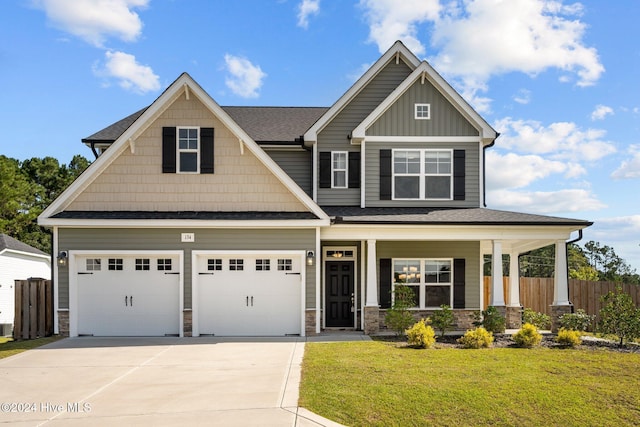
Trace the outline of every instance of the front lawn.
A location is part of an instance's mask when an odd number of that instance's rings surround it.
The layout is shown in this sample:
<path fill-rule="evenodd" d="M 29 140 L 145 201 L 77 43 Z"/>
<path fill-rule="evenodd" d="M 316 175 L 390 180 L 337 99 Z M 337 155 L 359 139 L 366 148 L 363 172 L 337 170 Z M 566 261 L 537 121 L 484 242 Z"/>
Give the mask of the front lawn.
<path fill-rule="evenodd" d="M 349 426 L 470 425 L 530 425 L 582 425 L 640 425 L 640 354 L 614 352 L 600 349 L 582 350 L 497 348 L 480 350 L 466 350 L 450 348 L 415 350 L 390 342 L 306 343 L 299 405 L 327 418 Z"/>
<path fill-rule="evenodd" d="M 11 338 L 0 337 L 0 359 L 4 358 L 50 343 L 58 340 L 61 337 L 55 336 L 40 338 L 31 340 L 15 341 Z"/>

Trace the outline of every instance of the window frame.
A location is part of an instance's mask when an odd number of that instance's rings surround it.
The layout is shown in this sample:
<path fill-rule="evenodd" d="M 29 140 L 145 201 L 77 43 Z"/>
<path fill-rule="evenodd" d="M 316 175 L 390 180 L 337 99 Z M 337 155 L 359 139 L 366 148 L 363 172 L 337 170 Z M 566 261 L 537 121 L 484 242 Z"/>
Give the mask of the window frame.
<path fill-rule="evenodd" d="M 428 287 L 443 287 L 448 286 L 449 290 L 449 301 L 447 304 L 453 308 L 454 292 L 454 258 L 392 258 L 391 270 L 392 278 L 391 276 L 392 305 L 395 297 L 394 293 L 396 284 L 402 284 L 419 288 L 417 305 L 408 309 L 413 310 L 429 310 L 440 309 L 440 306 L 430 306 L 426 305 L 426 292 Z M 420 275 L 419 282 L 397 282 L 395 278 L 397 262 L 419 263 L 419 268 L 417 272 Z M 427 282 L 426 267 L 427 263 L 449 263 L 449 282 Z"/>
<path fill-rule="evenodd" d="M 397 148 L 392 150 L 391 167 L 391 172 L 392 200 L 438 201 L 452 201 L 454 196 L 454 184 L 453 159 L 454 149 L 424 148 Z M 419 152 L 419 173 L 396 173 L 396 154 L 400 152 Z M 428 173 L 425 166 L 426 152 L 445 153 L 449 153 L 449 173 Z M 396 197 L 396 177 L 419 177 L 418 198 Z M 449 193 L 448 197 L 426 197 L 426 180 L 429 177 L 449 177 Z"/>
<path fill-rule="evenodd" d="M 200 174 L 201 138 L 201 132 L 200 127 L 196 126 L 177 126 L 176 129 L 176 174 Z M 180 130 L 196 130 L 197 133 L 196 138 L 197 149 L 192 149 L 189 148 L 183 149 L 180 148 Z M 196 171 L 182 171 L 181 153 L 190 154 L 196 153 Z M 187 138 L 188 142 L 191 138 Z"/>
<path fill-rule="evenodd" d="M 349 188 L 348 185 L 349 176 L 348 172 L 349 158 L 349 151 L 331 151 L 331 188 L 340 189 L 345 189 Z M 344 173 L 344 185 L 340 186 L 336 185 L 335 181 L 335 176 L 336 172 L 340 172 Z M 338 155 L 344 155 L 344 168 L 335 168 L 335 157 Z"/>
<path fill-rule="evenodd" d="M 429 120 L 431 119 L 430 114 L 431 112 L 430 103 L 415 103 L 414 106 L 414 119 L 417 120 Z M 426 107 L 426 115 L 421 115 L 424 113 L 424 109 L 419 115 L 419 109 L 420 111 L 421 107 Z"/>

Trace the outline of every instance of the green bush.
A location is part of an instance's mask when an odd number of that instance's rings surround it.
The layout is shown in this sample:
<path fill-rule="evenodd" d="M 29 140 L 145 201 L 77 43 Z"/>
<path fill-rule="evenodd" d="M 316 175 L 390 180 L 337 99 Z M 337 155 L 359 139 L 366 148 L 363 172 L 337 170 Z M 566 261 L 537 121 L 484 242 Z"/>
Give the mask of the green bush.
<path fill-rule="evenodd" d="M 573 330 L 562 328 L 558 332 L 557 337 L 556 335 L 555 341 L 560 344 L 567 347 L 574 347 L 578 346 L 582 343 L 581 336 L 580 332 L 576 330 Z"/>
<path fill-rule="evenodd" d="M 396 333 L 397 336 L 401 336 L 406 330 L 408 328 L 416 322 L 410 310 L 408 309 L 415 306 L 415 295 L 412 289 L 405 285 L 396 285 L 394 288 L 394 302 L 392 307 L 387 310 L 385 317 L 385 325 Z"/>
<path fill-rule="evenodd" d="M 424 319 L 422 319 L 416 323 L 410 328 L 405 331 L 408 339 L 408 345 L 412 347 L 419 348 L 430 348 L 435 342 L 435 334 L 434 329 L 426 324 Z"/>
<path fill-rule="evenodd" d="M 547 315 L 543 313 L 536 312 L 530 308 L 525 308 L 523 314 L 523 323 L 529 323 L 535 326 L 539 329 L 550 329 L 552 325 L 551 318 Z"/>
<path fill-rule="evenodd" d="M 449 305 L 444 304 L 440 306 L 441 310 L 435 311 L 431 318 L 431 323 L 435 329 L 439 331 L 442 338 L 448 330 L 451 330 L 455 320 L 454 314 Z"/>
<path fill-rule="evenodd" d="M 463 337 L 459 338 L 457 341 L 465 348 L 470 349 L 474 349 L 487 348 L 491 346 L 494 340 L 493 334 L 482 327 L 478 327 L 472 330 L 467 330 Z"/>
<path fill-rule="evenodd" d="M 489 306 L 486 310 L 475 314 L 476 320 L 473 324 L 476 326 L 480 326 L 484 327 L 488 331 L 494 333 L 504 333 L 505 329 L 506 321 L 505 317 L 493 306 Z"/>
<path fill-rule="evenodd" d="M 542 337 L 535 326 L 529 323 L 525 323 L 520 330 L 515 333 L 512 337 L 516 343 L 518 347 L 528 348 L 532 348 L 540 344 Z"/>
<path fill-rule="evenodd" d="M 592 330 L 593 324 L 596 316 L 587 314 L 585 310 L 581 309 L 577 309 L 575 313 L 568 313 L 560 316 L 559 320 L 561 327 L 569 330 L 578 331 L 588 331 Z"/>

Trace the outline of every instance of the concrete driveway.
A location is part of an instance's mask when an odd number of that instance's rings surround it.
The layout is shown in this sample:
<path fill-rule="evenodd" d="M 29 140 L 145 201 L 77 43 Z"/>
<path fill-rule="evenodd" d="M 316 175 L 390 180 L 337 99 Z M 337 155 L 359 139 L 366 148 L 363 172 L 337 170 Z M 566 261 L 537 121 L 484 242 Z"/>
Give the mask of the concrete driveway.
<path fill-rule="evenodd" d="M 57 426 L 64 425 L 116 425 L 159 426 L 172 425 L 313 426 L 334 424 L 297 406 L 300 368 L 304 350 L 304 338 L 235 338 L 104 338 L 83 337 L 66 339 L 0 361 L 0 424 Z"/>

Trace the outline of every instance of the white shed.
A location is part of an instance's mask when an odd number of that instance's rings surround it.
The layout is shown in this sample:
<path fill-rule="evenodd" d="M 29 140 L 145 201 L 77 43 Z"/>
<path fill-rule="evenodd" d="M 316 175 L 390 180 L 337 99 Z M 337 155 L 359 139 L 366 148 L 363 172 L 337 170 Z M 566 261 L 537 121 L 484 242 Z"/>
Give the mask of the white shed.
<path fill-rule="evenodd" d="M 51 279 L 51 259 L 49 255 L 37 249 L 15 239 L 5 234 L 0 234 L 0 336 L 11 335 L 13 327 L 15 311 L 14 303 L 15 299 L 15 280 L 24 280 L 33 277 L 37 277 L 47 279 Z"/>

